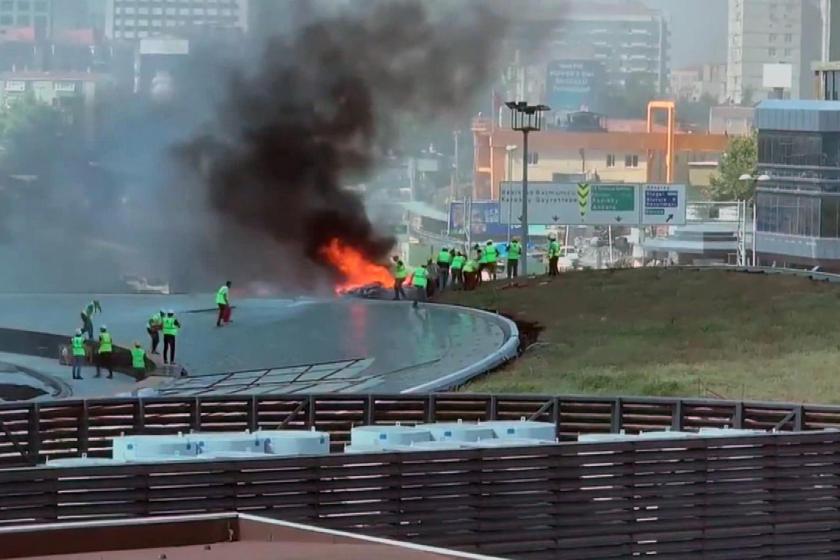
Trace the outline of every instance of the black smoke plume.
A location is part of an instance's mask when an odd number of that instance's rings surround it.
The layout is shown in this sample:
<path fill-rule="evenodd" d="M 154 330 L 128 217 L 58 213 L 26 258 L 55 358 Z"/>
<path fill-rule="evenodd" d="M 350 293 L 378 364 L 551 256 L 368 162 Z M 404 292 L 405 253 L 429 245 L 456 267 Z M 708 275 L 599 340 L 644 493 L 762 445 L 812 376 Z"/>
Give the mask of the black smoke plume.
<path fill-rule="evenodd" d="M 321 262 L 320 249 L 334 237 L 358 248 L 373 260 L 385 259 L 394 241 L 374 229 L 358 196 L 342 187 L 346 180 L 370 174 L 381 156 L 396 140 L 398 118 L 405 113 L 430 115 L 450 114 L 462 108 L 487 81 L 494 58 L 493 47 L 500 41 L 501 21 L 475 2 L 462 2 L 459 12 L 435 19 L 419 1 L 378 2 L 370 11 L 314 22 L 292 38 L 270 39 L 255 73 L 237 72 L 231 81 L 228 95 L 212 128 L 177 148 L 178 155 L 208 188 L 210 202 L 217 211 L 244 226 L 264 232 L 279 243 L 299 246 L 310 261 Z"/>

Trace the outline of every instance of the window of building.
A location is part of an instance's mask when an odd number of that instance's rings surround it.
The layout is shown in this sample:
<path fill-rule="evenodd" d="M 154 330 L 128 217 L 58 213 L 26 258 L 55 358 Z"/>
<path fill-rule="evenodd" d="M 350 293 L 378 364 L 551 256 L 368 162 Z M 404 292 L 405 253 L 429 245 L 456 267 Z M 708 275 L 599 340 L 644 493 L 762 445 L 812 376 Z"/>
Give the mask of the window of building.
<path fill-rule="evenodd" d="M 823 196 L 820 200 L 820 237 L 831 238 L 840 238 L 840 198 L 836 197 Z"/>
<path fill-rule="evenodd" d="M 28 14 L 19 14 L 16 21 L 17 25 L 24 26 L 29 26 L 31 22 L 30 17 Z"/>
<path fill-rule="evenodd" d="M 0 25 L 5 26 L 9 26 L 13 24 L 13 20 L 12 16 L 8 15 L 2 15 L 4 16 L 0 16 Z"/>
<path fill-rule="evenodd" d="M 639 163 L 638 155 L 625 155 L 625 168 L 637 168 Z"/>
<path fill-rule="evenodd" d="M 614 154 L 607 154 L 606 159 L 606 167 L 610 168 L 614 168 L 616 163 L 616 159 Z"/>
<path fill-rule="evenodd" d="M 784 55 L 785 57 L 789 57 L 792 56 L 792 49 L 788 48 L 787 47 L 784 51 Z"/>
<path fill-rule="evenodd" d="M 759 192 L 757 196 L 758 203 L 757 220 L 758 231 L 788 235 L 814 237 L 819 237 L 821 232 L 820 221 L 820 197 L 769 193 Z M 833 225 L 829 222 L 826 226 L 826 232 L 830 232 Z M 826 217 L 830 216 L 831 208 L 826 208 Z"/>
<path fill-rule="evenodd" d="M 529 151 L 527 160 L 529 165 L 537 165 L 539 161 L 539 156 L 538 152 L 530 152 Z"/>
<path fill-rule="evenodd" d="M 13 0 L 3 0 L 0 4 L 0 10 L 5 11 L 11 11 L 13 10 L 14 4 Z"/>
<path fill-rule="evenodd" d="M 776 48 L 771 47 L 771 48 L 768 49 L 768 55 L 772 57 L 776 56 Z"/>
<path fill-rule="evenodd" d="M 771 43 L 776 41 L 776 34 L 770 34 L 769 36 L 769 40 Z"/>
<path fill-rule="evenodd" d="M 37 12 L 46 12 L 47 10 L 47 4 L 45 1 L 42 0 L 34 2 L 34 10 Z"/>
<path fill-rule="evenodd" d="M 792 33 L 786 33 L 784 37 L 785 37 L 785 42 L 788 43 L 792 42 Z"/>
<path fill-rule="evenodd" d="M 18 10 L 27 11 L 30 9 L 30 4 L 29 0 L 18 0 L 17 4 L 17 8 Z"/>

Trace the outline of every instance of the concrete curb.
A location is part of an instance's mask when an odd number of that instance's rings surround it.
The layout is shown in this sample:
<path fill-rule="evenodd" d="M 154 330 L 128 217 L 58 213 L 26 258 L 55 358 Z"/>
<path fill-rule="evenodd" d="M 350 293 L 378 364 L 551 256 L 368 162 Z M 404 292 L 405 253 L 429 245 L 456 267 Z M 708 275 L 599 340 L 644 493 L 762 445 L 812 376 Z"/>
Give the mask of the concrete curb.
<path fill-rule="evenodd" d="M 428 392 L 443 392 L 459 386 L 477 376 L 487 372 L 517 357 L 519 345 L 519 331 L 515 322 L 501 315 L 478 309 L 461 306 L 442 304 L 424 304 L 426 305 L 483 315 L 496 321 L 507 335 L 507 340 L 496 351 L 477 362 L 461 369 L 433 380 L 401 391 L 400 394 L 410 394 Z"/>
<path fill-rule="evenodd" d="M 840 283 L 840 274 L 822 272 L 806 270 L 774 267 L 760 267 L 729 265 L 701 266 L 683 265 L 685 266 L 663 267 L 666 269 L 671 268 L 683 270 L 712 271 L 722 271 L 758 274 L 772 274 L 794 276 L 806 278 L 816 281 L 821 281 L 833 283 Z"/>

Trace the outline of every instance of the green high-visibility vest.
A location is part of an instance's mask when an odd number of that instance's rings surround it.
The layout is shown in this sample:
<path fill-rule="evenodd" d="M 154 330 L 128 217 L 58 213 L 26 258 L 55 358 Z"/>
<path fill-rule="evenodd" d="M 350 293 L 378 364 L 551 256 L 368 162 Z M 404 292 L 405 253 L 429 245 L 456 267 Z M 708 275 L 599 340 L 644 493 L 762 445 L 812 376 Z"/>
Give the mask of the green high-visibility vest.
<path fill-rule="evenodd" d="M 162 324 L 162 317 L 159 312 L 155 314 L 150 318 L 148 323 L 149 327 L 160 327 Z"/>
<path fill-rule="evenodd" d="M 78 357 L 82 357 L 86 355 L 84 341 L 84 336 L 76 336 L 72 337 L 71 341 L 72 351 L 72 355 Z"/>
<path fill-rule="evenodd" d="M 458 255 L 454 257 L 451 265 L 451 269 L 456 270 L 461 270 L 464 266 L 467 258 L 462 255 Z"/>
<path fill-rule="evenodd" d="M 396 263 L 395 276 L 396 279 L 405 279 L 408 275 L 407 269 L 404 263 L 401 260 Z"/>
<path fill-rule="evenodd" d="M 475 259 L 470 259 L 465 262 L 463 268 L 463 272 L 468 273 L 472 273 L 478 271 L 478 263 Z"/>
<path fill-rule="evenodd" d="M 519 260 L 521 254 L 522 248 L 519 242 L 513 241 L 510 245 L 508 249 L 508 259 L 513 260 Z"/>
<path fill-rule="evenodd" d="M 428 274 L 427 270 L 423 267 L 419 267 L 414 270 L 412 284 L 414 287 L 423 288 L 427 287 Z"/>
<path fill-rule="evenodd" d="M 133 347 L 131 350 L 132 363 L 132 367 L 136 369 L 145 369 L 145 350 L 141 347 Z"/>
<path fill-rule="evenodd" d="M 227 285 L 223 285 L 217 292 L 216 297 L 216 304 L 227 304 L 228 302 L 229 289 Z"/>
<path fill-rule="evenodd" d="M 486 246 L 484 252 L 485 257 L 486 255 L 486 263 L 496 263 L 498 255 L 498 251 L 495 246 L 491 244 Z"/>
<path fill-rule="evenodd" d="M 439 263 L 449 264 L 452 260 L 452 255 L 449 251 L 445 250 L 441 250 L 438 255 L 437 259 Z"/>
<path fill-rule="evenodd" d="M 548 250 L 549 257 L 559 257 L 560 253 L 560 246 L 558 242 L 556 241 L 551 241 L 549 245 L 549 252 Z"/>
<path fill-rule="evenodd" d="M 176 323 L 176 318 L 167 316 L 168 317 L 163 318 L 163 335 L 178 335 L 179 329 Z"/>
<path fill-rule="evenodd" d="M 100 335 L 100 341 L 99 350 L 98 350 L 100 354 L 112 352 L 112 339 L 110 333 L 106 332 L 102 332 Z"/>

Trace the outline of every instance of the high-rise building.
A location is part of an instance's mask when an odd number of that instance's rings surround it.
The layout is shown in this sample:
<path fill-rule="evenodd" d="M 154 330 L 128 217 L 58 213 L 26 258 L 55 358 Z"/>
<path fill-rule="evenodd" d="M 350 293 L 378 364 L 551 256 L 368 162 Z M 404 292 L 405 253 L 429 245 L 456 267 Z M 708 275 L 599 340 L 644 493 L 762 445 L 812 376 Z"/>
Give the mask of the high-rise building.
<path fill-rule="evenodd" d="M 32 28 L 36 39 L 42 39 L 49 36 L 51 28 L 51 17 L 53 5 L 52 0 L 0 0 L 0 28 Z"/>
<path fill-rule="evenodd" d="M 538 67 L 567 61 L 597 63 L 603 68 L 604 85 L 614 91 L 630 84 L 640 84 L 659 95 L 665 94 L 669 88 L 670 72 L 670 34 L 667 21 L 661 12 L 649 8 L 637 0 L 628 0 L 624 2 L 581 0 L 523 0 L 515 2 L 495 0 L 490 4 L 511 22 L 511 48 L 518 50 L 531 68 L 527 72 L 532 76 L 546 76 Z M 521 88 L 520 95 L 533 99 L 533 89 L 545 91 L 545 84 Z"/>
<path fill-rule="evenodd" d="M 784 89 L 785 97 L 800 98 L 803 66 L 802 34 L 803 4 L 806 0 L 729 0 L 729 38 L 727 68 L 727 98 L 737 104 L 764 99 L 771 95 L 774 89 Z M 786 85 L 782 85 L 767 74 L 786 70 L 788 77 Z"/>
<path fill-rule="evenodd" d="M 246 31 L 248 20 L 248 0 L 108 0 L 105 13 L 105 36 L 111 39 L 137 40 L 148 37 L 188 35 L 208 31 Z"/>

